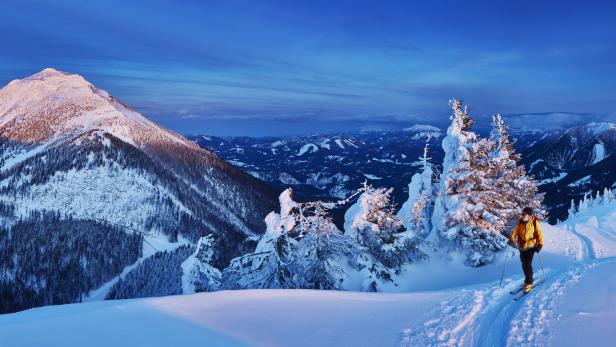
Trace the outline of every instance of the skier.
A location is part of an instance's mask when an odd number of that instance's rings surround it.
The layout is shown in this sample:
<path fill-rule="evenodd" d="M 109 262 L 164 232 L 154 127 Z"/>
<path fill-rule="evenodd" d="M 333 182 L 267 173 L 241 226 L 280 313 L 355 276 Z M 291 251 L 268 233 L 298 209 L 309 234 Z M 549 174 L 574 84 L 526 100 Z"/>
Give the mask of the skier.
<path fill-rule="evenodd" d="M 522 267 L 525 277 L 523 292 L 527 293 L 532 290 L 533 278 L 532 260 L 535 252 L 539 253 L 543 246 L 543 236 L 538 218 L 534 216 L 533 209 L 529 207 L 523 209 L 521 218 L 517 223 L 509 239 L 509 244 L 513 247 L 519 249 Z"/>

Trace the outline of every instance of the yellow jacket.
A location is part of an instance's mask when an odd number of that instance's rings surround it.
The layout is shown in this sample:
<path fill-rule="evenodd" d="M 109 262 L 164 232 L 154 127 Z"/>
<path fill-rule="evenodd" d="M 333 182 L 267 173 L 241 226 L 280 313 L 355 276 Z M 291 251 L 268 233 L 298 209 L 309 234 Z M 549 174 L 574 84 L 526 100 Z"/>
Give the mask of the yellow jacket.
<path fill-rule="evenodd" d="M 532 217 L 528 222 L 524 222 L 519 220 L 511 235 L 509 239 L 521 249 L 527 249 L 533 247 L 537 245 L 543 246 L 543 235 L 541 230 L 541 226 L 539 221 L 536 217 Z"/>

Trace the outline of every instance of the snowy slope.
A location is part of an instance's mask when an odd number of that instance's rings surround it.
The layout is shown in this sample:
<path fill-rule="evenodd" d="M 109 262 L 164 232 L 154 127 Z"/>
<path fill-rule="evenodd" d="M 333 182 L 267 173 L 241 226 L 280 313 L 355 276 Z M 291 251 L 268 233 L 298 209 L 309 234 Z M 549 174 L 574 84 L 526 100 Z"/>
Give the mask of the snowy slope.
<path fill-rule="evenodd" d="M 48 203 L 59 204 L 55 200 L 55 194 L 69 199 L 76 193 L 84 195 L 83 185 L 92 190 L 112 188 L 138 199 L 153 196 L 171 199 L 177 210 L 192 216 L 194 212 L 184 205 L 182 193 L 209 199 L 216 212 L 204 219 L 221 219 L 233 225 L 242 233 L 252 235 L 263 223 L 253 221 L 255 216 L 264 216 L 269 210 L 260 206 L 274 201 L 267 188 L 249 176 L 222 161 L 215 155 L 180 136 L 153 123 L 103 90 L 97 88 L 80 76 L 48 68 L 28 78 L 13 81 L 0 90 L 0 137 L 2 148 L 0 155 L 0 180 L 4 185 L 15 184 L 30 187 L 35 185 L 37 199 L 54 194 L 53 202 L 42 200 L 40 207 L 35 201 L 17 200 L 19 214 L 25 214 L 24 208 L 49 209 Z M 31 165 L 41 165 L 35 161 L 40 158 L 45 162 L 46 154 L 54 150 L 63 151 L 60 155 L 70 157 L 76 149 L 93 151 L 88 156 L 85 170 L 78 166 L 73 173 L 65 168 L 47 174 L 52 176 L 49 183 L 35 181 L 23 172 Z M 69 204 L 67 212 L 81 217 L 94 215 L 100 219 L 115 218 L 114 222 L 123 224 L 134 219 L 119 215 L 118 211 L 108 210 L 106 206 L 122 211 L 130 211 L 119 204 L 125 204 L 126 198 L 120 198 L 118 206 L 103 201 L 101 205 L 84 212 L 84 201 L 96 202 L 98 197 L 95 192 L 82 201 L 61 200 L 59 206 Z M 160 182 L 160 173 L 139 167 L 113 167 L 119 160 L 104 155 L 102 165 L 91 162 L 100 157 L 99 149 L 115 152 L 111 156 L 136 156 L 131 153 L 116 153 L 136 150 L 145 154 L 168 175 L 175 189 L 183 192 L 172 192 Z M 254 206 L 246 206 L 257 200 L 262 200 Z M 106 180 L 117 180 L 118 184 L 114 185 Z M 260 211 L 254 216 L 251 210 Z M 133 179 L 137 186 L 130 186 Z M 140 191 L 148 192 L 140 197 Z M 113 172 L 119 172 L 118 178 Z M 139 212 L 146 217 L 147 213 Z"/>
<path fill-rule="evenodd" d="M 242 291 L 228 291 L 151 299 L 102 302 L 35 309 L 15 315 L 0 316 L 0 345 L 15 346 L 143 346 L 184 346 L 197 345 L 222 347 L 229 346 L 397 346 L 400 340 L 400 334 L 407 326 L 420 325 L 426 310 L 451 297 L 453 293 L 422 293 L 391 295 L 300 290 L 246 290 Z"/>
<path fill-rule="evenodd" d="M 597 252 L 599 244 L 590 239 L 611 238 L 606 234 L 599 234 L 596 226 L 589 226 L 588 219 L 581 217 L 566 222 L 567 228 L 544 225 L 546 244 L 541 256 L 547 280 L 519 302 L 513 301 L 509 292 L 520 284 L 522 278 L 517 259 L 510 260 L 505 268 L 505 280 L 502 290 L 498 281 L 504 258 L 495 264 L 479 268 L 467 268 L 469 272 L 447 281 L 447 274 L 454 274 L 459 269 L 441 269 L 441 275 L 435 275 L 432 268 L 417 273 L 415 280 L 438 282 L 431 290 L 397 294 L 384 294 L 298 290 L 261 290 L 227 291 L 158 298 L 78 304 L 39 308 L 19 313 L 0 316 L 0 345 L 21 346 L 78 346 L 164 346 L 171 343 L 185 345 L 198 343 L 219 346 L 533 346 L 537 345 L 566 346 L 586 345 L 589 340 L 595 346 L 610 346 L 615 338 L 616 306 L 613 289 L 616 283 L 616 257 L 611 256 L 616 249 L 613 244 L 603 245 L 603 253 Z M 607 214 L 598 219 L 607 225 L 616 221 L 614 214 Z M 539 262 L 535 260 L 536 278 L 544 277 Z M 574 233 L 569 226 L 577 227 Z"/>

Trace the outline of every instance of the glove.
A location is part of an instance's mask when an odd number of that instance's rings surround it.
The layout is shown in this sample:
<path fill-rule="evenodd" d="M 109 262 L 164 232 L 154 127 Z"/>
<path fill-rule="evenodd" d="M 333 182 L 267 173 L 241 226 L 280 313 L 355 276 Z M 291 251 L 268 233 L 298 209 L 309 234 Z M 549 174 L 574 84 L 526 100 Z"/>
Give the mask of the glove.
<path fill-rule="evenodd" d="M 535 248 L 536 253 L 539 253 L 541 250 L 543 246 L 541 245 L 536 245 Z"/>
<path fill-rule="evenodd" d="M 509 246 L 513 248 L 516 248 L 517 250 L 518 247 L 516 243 L 514 241 L 510 240 L 509 239 L 508 244 Z"/>

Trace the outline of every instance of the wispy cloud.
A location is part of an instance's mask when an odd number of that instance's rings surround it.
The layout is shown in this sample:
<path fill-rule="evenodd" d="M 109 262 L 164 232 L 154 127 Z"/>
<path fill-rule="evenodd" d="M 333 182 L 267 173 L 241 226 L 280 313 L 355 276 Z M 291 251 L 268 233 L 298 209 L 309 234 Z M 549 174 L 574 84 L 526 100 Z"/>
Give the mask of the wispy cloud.
<path fill-rule="evenodd" d="M 456 7 L 455 17 L 445 3 L 393 1 L 375 6 L 362 2 L 279 2 L 275 1 L 191 2 L 150 1 L 146 2 L 10 0 L 2 4 L 3 19 L 0 23 L 3 51 L 0 57 L 0 82 L 4 83 L 50 66 L 80 74 L 148 115 L 173 126 L 180 124 L 207 129 L 208 121 L 263 121 L 301 122 L 307 119 L 322 123 L 352 122 L 446 122 L 448 113 L 447 100 L 453 96 L 466 98 L 479 119 L 487 119 L 491 113 L 526 114 L 544 110 L 565 110 L 572 113 L 605 114 L 612 110 L 616 91 L 616 51 L 613 44 L 613 25 L 616 5 L 590 6 L 568 2 L 555 7 L 546 3 L 533 4 L 533 11 L 519 12 L 519 8 L 472 3 Z M 580 117 L 564 114 L 556 120 L 558 124 L 578 121 Z M 456 25 L 459 17 L 473 25 Z"/>

